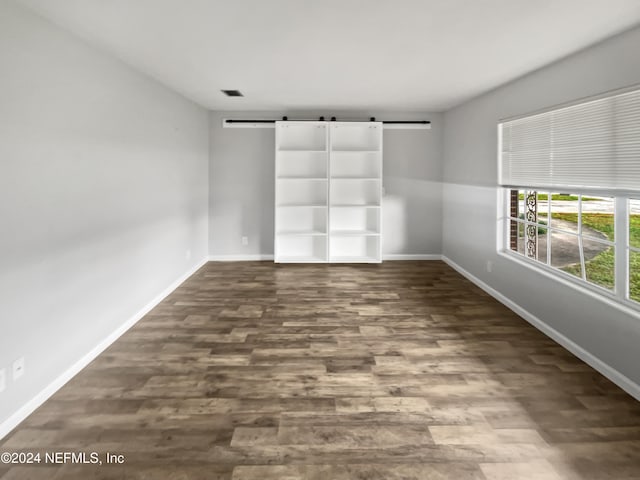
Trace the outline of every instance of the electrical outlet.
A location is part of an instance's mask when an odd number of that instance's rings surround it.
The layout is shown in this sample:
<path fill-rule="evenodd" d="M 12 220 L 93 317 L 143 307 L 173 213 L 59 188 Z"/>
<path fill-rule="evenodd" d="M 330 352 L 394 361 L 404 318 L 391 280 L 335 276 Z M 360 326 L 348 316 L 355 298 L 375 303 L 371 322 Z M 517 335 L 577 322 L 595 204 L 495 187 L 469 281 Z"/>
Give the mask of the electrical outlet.
<path fill-rule="evenodd" d="M 25 369 L 25 362 L 24 357 L 20 357 L 20 358 L 14 361 L 12 366 L 13 370 L 13 379 L 14 381 L 19 379 L 19 378 L 23 376 Z"/>
<path fill-rule="evenodd" d="M 247 246 L 249 243 L 248 237 L 247 236 L 243 236 L 241 240 L 242 240 L 242 244 L 243 246 Z"/>
<path fill-rule="evenodd" d="M 489 260 L 486 263 L 486 268 L 487 272 L 491 273 L 493 268 L 493 262 Z"/>
<path fill-rule="evenodd" d="M 7 369 L 3 368 L 1 369 L 0 370 L 0 392 L 3 392 L 6 388 L 6 370 Z"/>
<path fill-rule="evenodd" d="M 185 260 L 190 260 L 191 258 L 191 250 L 187 249 L 189 250 L 186 250 L 185 255 Z"/>

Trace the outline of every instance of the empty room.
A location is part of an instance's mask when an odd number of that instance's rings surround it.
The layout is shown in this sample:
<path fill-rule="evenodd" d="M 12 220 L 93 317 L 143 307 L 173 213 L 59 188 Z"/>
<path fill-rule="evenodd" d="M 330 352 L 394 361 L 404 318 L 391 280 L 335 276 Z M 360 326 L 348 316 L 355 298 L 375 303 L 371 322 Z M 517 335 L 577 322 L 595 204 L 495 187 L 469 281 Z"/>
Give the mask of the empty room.
<path fill-rule="evenodd" d="M 0 0 L 0 480 L 640 480 L 640 0 L 603 0 Z"/>

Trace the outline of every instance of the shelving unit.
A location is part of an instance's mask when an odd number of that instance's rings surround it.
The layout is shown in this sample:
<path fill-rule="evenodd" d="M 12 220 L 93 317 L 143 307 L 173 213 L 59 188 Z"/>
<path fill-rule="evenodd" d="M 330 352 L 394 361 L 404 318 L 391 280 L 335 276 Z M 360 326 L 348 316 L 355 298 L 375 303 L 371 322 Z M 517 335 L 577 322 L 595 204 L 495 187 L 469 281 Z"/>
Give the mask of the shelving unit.
<path fill-rule="evenodd" d="M 376 263 L 381 261 L 382 126 L 382 122 L 300 122 L 285 121 L 276 123 L 276 187 L 275 262 L 359 262 Z"/>
<path fill-rule="evenodd" d="M 274 241 L 276 262 L 309 263 L 328 262 L 328 127 L 326 122 L 288 122 L 276 122 L 276 142 L 275 237 Z"/>
<path fill-rule="evenodd" d="M 329 262 L 355 262 L 374 263 L 381 262 L 381 207 L 382 185 L 382 124 L 378 122 L 330 122 L 330 165 L 329 196 L 330 200 L 329 217 Z"/>

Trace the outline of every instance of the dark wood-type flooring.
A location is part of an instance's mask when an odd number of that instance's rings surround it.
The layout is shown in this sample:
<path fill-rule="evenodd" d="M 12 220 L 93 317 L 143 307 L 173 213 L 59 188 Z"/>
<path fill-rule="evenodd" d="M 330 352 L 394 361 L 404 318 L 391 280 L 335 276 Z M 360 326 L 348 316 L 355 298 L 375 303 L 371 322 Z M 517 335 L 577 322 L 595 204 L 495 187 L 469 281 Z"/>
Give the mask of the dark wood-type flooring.
<path fill-rule="evenodd" d="M 28 418 L 0 444 L 0 451 L 68 451 L 124 454 L 124 465 L 0 466 L 1 479 L 81 479 L 386 480 L 450 479 L 457 480 L 640 479 L 640 403 L 441 262 L 388 262 L 381 265 L 276 265 L 270 262 L 208 263 Z"/>

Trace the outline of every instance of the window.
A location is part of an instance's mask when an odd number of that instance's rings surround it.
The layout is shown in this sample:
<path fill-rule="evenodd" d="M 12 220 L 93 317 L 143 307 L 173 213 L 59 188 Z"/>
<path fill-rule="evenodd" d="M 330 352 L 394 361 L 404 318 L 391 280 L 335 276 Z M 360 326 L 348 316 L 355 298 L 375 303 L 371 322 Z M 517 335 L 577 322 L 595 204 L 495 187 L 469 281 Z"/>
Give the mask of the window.
<path fill-rule="evenodd" d="M 540 113 L 499 123 L 499 183 L 504 189 L 504 251 L 524 258 L 536 265 L 604 294 L 640 308 L 640 127 L 640 88 L 622 91 Z"/>
<path fill-rule="evenodd" d="M 509 223 L 509 249 L 535 261 L 566 273 L 591 284 L 614 292 L 615 284 L 615 200 L 611 197 L 582 195 L 574 193 L 546 192 L 512 189 L 508 191 L 510 196 Z"/>

